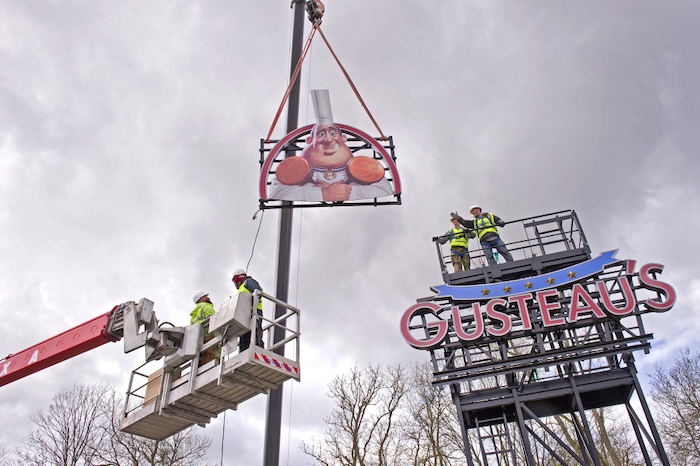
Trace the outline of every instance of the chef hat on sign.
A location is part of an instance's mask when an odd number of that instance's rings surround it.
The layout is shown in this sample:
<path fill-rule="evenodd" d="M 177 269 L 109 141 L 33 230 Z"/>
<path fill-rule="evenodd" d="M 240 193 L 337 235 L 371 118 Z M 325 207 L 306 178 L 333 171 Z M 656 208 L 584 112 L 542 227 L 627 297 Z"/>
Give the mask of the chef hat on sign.
<path fill-rule="evenodd" d="M 311 97 L 316 117 L 316 121 L 318 125 L 330 125 L 334 124 L 331 108 L 329 90 L 325 89 L 319 89 L 317 90 L 311 90 Z"/>

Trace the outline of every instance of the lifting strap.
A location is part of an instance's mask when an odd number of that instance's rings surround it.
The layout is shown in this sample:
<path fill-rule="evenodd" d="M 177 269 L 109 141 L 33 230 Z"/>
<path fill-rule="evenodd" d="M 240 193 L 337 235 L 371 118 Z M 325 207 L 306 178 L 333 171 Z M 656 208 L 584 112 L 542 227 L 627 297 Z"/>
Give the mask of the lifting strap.
<path fill-rule="evenodd" d="M 301 55 L 290 80 L 289 84 L 281 103 L 266 139 L 265 142 L 269 144 L 271 135 L 275 127 L 294 84 L 300 71 L 303 62 L 310 46 L 312 40 L 319 25 L 314 24 L 308 38 Z"/>
<path fill-rule="evenodd" d="M 320 24 L 314 23 L 302 53 L 297 64 L 290 80 L 289 84 L 265 141 L 266 143 L 270 143 L 270 138 L 293 87 L 295 83 L 306 55 L 317 29 L 350 85 L 362 106 L 366 111 L 369 117 L 380 135 L 380 140 L 388 140 L 381 130 L 365 104 L 353 82 L 331 47 L 328 41 L 320 28 Z"/>

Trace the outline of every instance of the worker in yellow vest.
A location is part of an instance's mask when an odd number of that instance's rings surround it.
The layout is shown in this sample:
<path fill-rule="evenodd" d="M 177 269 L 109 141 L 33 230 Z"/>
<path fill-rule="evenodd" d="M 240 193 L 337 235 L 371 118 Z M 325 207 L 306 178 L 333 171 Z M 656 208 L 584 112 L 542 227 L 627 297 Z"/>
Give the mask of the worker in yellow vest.
<path fill-rule="evenodd" d="M 262 290 L 258 282 L 247 274 L 245 270 L 241 269 L 235 269 L 232 280 L 239 293 L 252 293 L 256 290 Z M 239 353 L 246 350 L 250 347 L 251 332 L 247 332 L 239 337 Z M 262 340 L 262 323 L 261 319 L 258 319 L 256 329 L 256 341 L 255 346 L 264 347 Z M 259 300 L 257 308 L 257 314 L 261 317 L 263 316 L 262 305 L 262 300 Z M 251 309 L 251 317 L 253 317 L 253 309 Z"/>
<path fill-rule="evenodd" d="M 503 227 L 505 222 L 493 214 L 482 212 L 482 208 L 476 204 L 470 208 L 470 213 L 474 216 L 474 220 L 465 220 L 456 213 L 451 213 L 451 218 L 455 218 L 459 223 L 466 227 L 474 230 L 479 240 L 489 265 L 495 265 L 496 261 L 494 257 L 493 250 L 494 248 L 507 262 L 514 261 L 505 244 L 500 237 L 496 227 Z"/>
<path fill-rule="evenodd" d="M 205 320 L 216 313 L 211 301 L 208 295 L 208 293 L 200 291 L 194 295 L 193 299 L 196 305 L 195 309 L 190 313 L 191 319 L 191 324 L 196 324 Z M 208 349 L 200 355 L 200 367 L 211 361 L 220 357 L 220 346 L 216 346 Z M 215 334 L 208 333 L 208 323 L 205 332 L 204 341 L 206 342 L 214 338 Z"/>
<path fill-rule="evenodd" d="M 468 250 L 468 240 L 475 237 L 475 233 L 463 227 L 455 217 L 450 219 L 454 227 L 447 231 L 443 236 L 436 238 L 441 244 L 445 244 L 448 240 L 450 241 L 451 259 L 455 273 L 464 270 L 470 269 L 470 258 Z"/>

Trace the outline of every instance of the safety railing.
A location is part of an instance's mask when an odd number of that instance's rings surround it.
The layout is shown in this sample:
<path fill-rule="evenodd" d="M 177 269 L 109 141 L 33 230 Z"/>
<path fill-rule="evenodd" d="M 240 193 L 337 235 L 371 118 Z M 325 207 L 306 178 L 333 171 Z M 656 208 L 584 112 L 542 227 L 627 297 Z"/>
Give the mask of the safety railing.
<path fill-rule="evenodd" d="M 574 210 L 566 210 L 557 212 L 505 222 L 506 227 L 499 227 L 498 232 L 514 261 L 527 260 L 552 254 L 589 248 L 582 227 Z M 502 264 L 507 261 L 495 248 L 489 249 L 481 247 L 478 238 L 469 239 L 468 250 L 470 269 L 476 269 L 490 266 L 494 264 Z M 453 263 L 449 236 L 441 236 L 434 238 L 442 274 L 450 274 L 461 271 L 459 265 Z M 493 256 L 493 264 L 489 263 L 487 256 L 490 252 Z"/>
<path fill-rule="evenodd" d="M 170 388 L 186 383 L 191 386 L 189 391 L 193 392 L 196 378 L 211 370 L 216 370 L 220 383 L 222 378 L 224 363 L 242 353 L 239 349 L 238 338 L 226 339 L 226 330 L 213 332 L 214 337 L 203 342 L 203 335 L 208 327 L 210 317 L 198 324 L 205 330 L 200 330 L 199 343 L 196 351 L 180 364 L 176 366 L 157 367 L 152 360 L 145 363 L 132 372 L 128 386 L 122 419 L 138 410 L 155 403 L 158 411 L 162 411 L 163 406 L 169 402 L 161 399 L 166 398 Z M 259 302 L 264 299 L 287 311 L 283 315 L 273 318 L 265 317 L 265 313 L 273 313 L 272 309 L 266 309 L 263 305 L 263 316 L 252 311 L 249 328 L 251 331 L 250 346 L 268 350 L 285 357 L 298 367 L 300 355 L 300 310 L 257 289 L 253 294 L 253 302 L 252 309 L 257 309 Z M 200 356 L 213 346 L 218 346 L 217 358 L 204 363 Z M 256 345 L 259 341 L 265 343 L 260 346 Z M 255 337 L 258 331 L 261 338 Z"/>
<path fill-rule="evenodd" d="M 152 362 L 148 361 L 132 371 L 129 382 L 122 417 L 123 418 L 127 416 L 131 413 L 153 403 L 158 403 L 160 399 L 160 395 L 162 391 L 163 377 L 163 373 L 162 368 L 151 373 L 147 373 L 142 371 L 145 366 L 149 365 L 153 366 Z"/>

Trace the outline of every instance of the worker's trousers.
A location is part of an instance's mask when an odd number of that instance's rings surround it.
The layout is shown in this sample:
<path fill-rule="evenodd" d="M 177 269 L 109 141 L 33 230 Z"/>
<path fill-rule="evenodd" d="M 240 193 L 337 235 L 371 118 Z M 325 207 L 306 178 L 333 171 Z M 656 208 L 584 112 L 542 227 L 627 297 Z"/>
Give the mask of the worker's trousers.
<path fill-rule="evenodd" d="M 481 240 L 480 243 L 485 255 L 489 265 L 495 265 L 496 263 L 493 253 L 494 248 L 499 254 L 505 258 L 506 262 L 513 261 L 513 257 L 508 250 L 505 244 L 500 238 L 501 237 L 497 237 L 493 240 L 489 241 L 485 241 Z"/>

